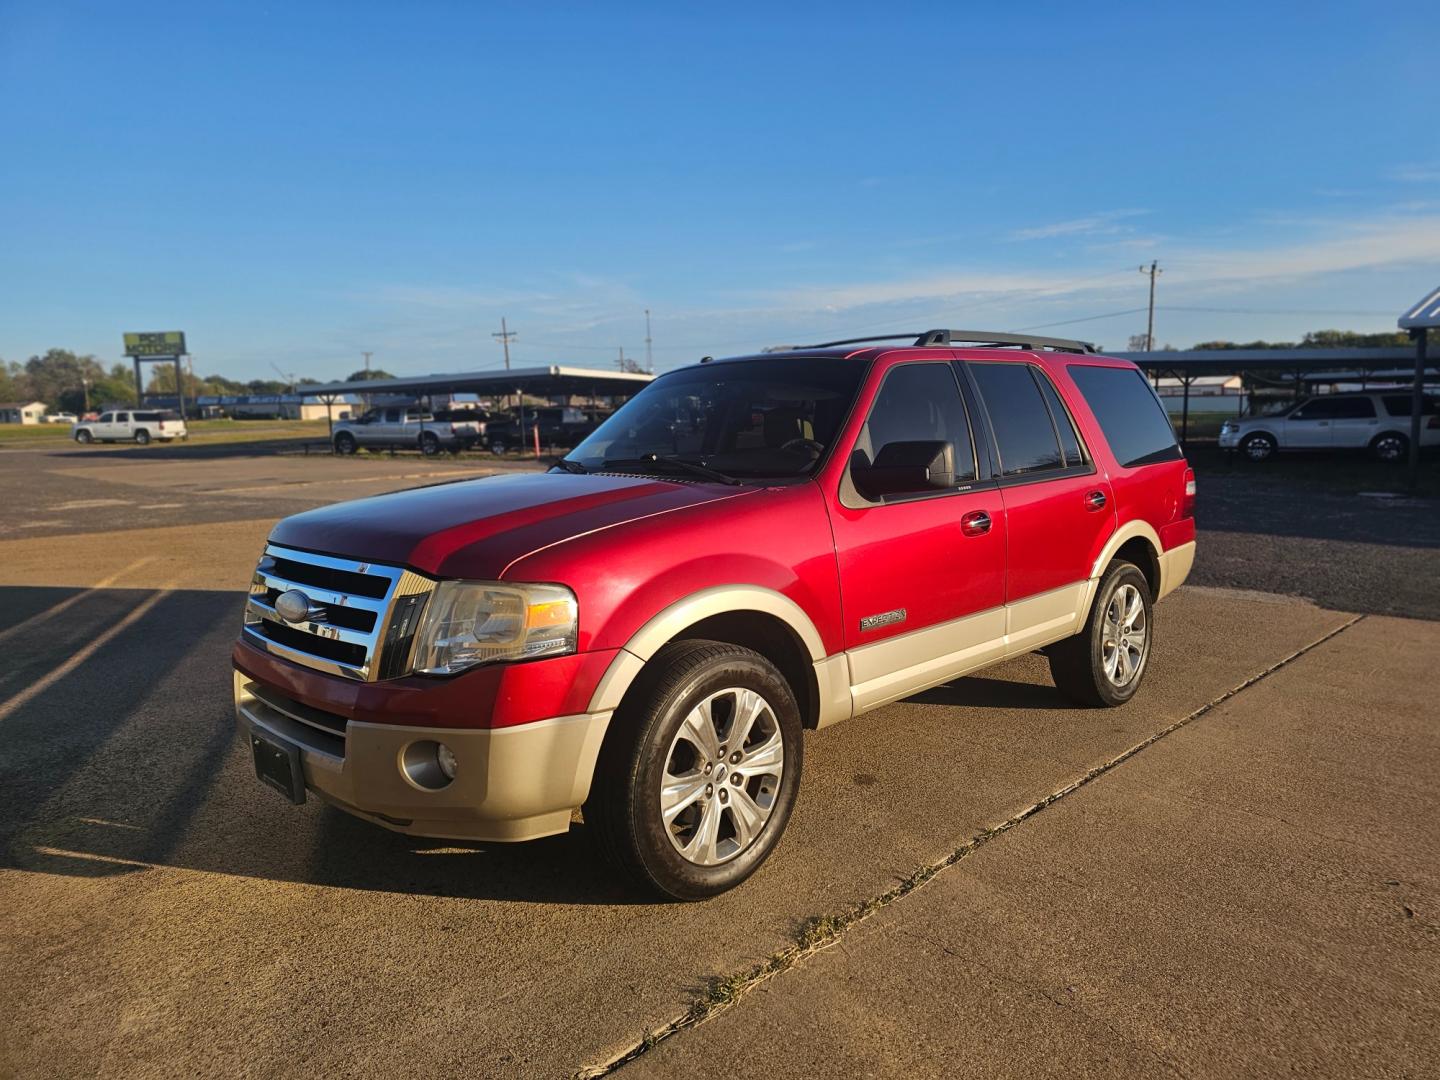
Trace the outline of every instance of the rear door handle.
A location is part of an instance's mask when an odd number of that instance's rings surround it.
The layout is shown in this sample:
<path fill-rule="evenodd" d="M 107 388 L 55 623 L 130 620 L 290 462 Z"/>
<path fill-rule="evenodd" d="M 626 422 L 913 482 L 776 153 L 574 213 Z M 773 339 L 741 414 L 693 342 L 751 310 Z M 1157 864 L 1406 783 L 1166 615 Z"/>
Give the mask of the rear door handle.
<path fill-rule="evenodd" d="M 976 536 L 988 533 L 992 526 L 992 519 L 988 513 L 982 510 L 968 513 L 961 517 L 961 532 L 967 536 Z"/>
<path fill-rule="evenodd" d="M 1094 490 L 1087 493 L 1084 497 L 1084 503 L 1087 510 L 1093 512 L 1101 510 L 1106 506 L 1107 500 L 1103 491 L 1098 490 Z"/>

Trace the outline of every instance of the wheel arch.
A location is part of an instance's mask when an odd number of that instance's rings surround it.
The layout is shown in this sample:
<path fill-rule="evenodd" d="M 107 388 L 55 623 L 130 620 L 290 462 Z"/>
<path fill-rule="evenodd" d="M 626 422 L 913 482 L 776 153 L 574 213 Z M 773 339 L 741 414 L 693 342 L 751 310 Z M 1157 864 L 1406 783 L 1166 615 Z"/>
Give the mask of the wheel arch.
<path fill-rule="evenodd" d="M 1107 542 L 1092 567 L 1078 621 L 1083 626 L 1089 614 L 1100 580 L 1108 566 L 1117 558 L 1123 558 L 1138 566 L 1150 587 L 1152 598 L 1157 600 L 1168 592 L 1161 556 L 1162 545 L 1157 531 L 1147 522 L 1136 520 L 1121 525 Z"/>
<path fill-rule="evenodd" d="M 774 662 L 794 690 L 805 726 L 813 727 L 833 721 L 840 691 L 832 677 L 833 658 L 827 660 L 821 636 L 806 612 L 794 601 L 775 590 L 753 585 L 711 587 L 675 601 L 650 619 L 631 636 L 604 673 L 590 700 L 590 712 L 610 711 L 619 708 L 645 666 L 665 645 L 675 641 L 701 639 L 724 641 L 754 649 Z"/>

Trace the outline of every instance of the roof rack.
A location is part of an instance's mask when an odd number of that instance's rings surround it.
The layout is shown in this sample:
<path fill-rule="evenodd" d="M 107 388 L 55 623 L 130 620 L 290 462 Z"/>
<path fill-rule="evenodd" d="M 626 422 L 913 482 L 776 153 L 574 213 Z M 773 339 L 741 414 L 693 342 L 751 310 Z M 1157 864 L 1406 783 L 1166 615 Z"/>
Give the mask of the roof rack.
<path fill-rule="evenodd" d="M 946 347 L 963 343 L 979 347 L 1017 347 L 1023 350 L 1049 350 L 1092 355 L 1096 350 L 1094 344 L 1077 340 L 1000 332 L 936 329 L 917 334 L 910 333 L 836 340 L 796 348 L 819 348 L 908 339 L 913 339 L 913 345 L 919 347 Z"/>

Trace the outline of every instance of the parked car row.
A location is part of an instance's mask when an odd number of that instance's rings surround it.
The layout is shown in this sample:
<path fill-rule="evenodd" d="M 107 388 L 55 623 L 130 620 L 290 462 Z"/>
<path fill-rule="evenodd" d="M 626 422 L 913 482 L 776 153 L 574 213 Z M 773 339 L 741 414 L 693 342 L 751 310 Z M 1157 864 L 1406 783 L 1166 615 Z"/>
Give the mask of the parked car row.
<path fill-rule="evenodd" d="M 337 454 L 352 454 L 361 449 L 417 449 L 429 457 L 445 451 L 458 452 L 482 445 L 498 455 L 531 446 L 537 428 L 542 446 L 572 449 L 597 428 L 605 416 L 574 407 L 550 407 L 528 408 L 523 413 L 490 413 L 478 408 L 428 409 L 419 405 L 392 405 L 370 409 L 358 418 L 336 422 L 331 441 Z"/>

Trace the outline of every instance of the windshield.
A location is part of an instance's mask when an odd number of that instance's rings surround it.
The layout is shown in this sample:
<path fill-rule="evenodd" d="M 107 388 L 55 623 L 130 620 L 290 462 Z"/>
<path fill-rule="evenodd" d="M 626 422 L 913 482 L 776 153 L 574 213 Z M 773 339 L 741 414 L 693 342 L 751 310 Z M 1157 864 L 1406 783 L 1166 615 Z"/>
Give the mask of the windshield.
<path fill-rule="evenodd" d="M 855 361 L 801 357 L 751 360 L 702 365 L 661 376 L 623 406 L 567 456 L 588 469 L 625 468 L 656 472 L 655 460 L 678 460 L 701 464 L 731 477 L 786 478 L 808 475 L 834 439 L 851 406 L 866 365 Z"/>

